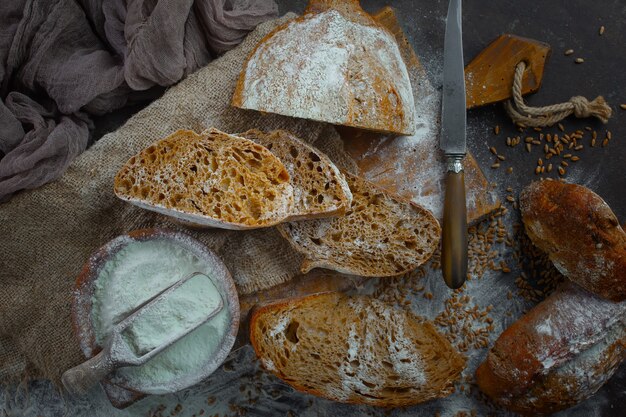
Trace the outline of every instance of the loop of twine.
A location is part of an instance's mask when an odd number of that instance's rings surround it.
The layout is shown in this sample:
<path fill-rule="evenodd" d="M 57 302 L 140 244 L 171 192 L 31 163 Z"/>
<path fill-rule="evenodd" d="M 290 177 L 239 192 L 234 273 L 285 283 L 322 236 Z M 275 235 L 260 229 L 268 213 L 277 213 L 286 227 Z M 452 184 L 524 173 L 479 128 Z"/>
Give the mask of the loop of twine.
<path fill-rule="evenodd" d="M 596 117 L 604 123 L 607 123 L 612 114 L 612 110 L 602 96 L 597 96 L 594 100 L 590 101 L 581 96 L 573 96 L 568 102 L 552 105 L 540 107 L 532 107 L 527 105 L 522 98 L 522 80 L 526 65 L 525 61 L 521 61 L 516 65 L 512 90 L 513 101 L 509 100 L 505 101 L 505 108 L 514 123 L 528 127 L 541 127 L 550 126 L 573 114 L 578 118 Z"/>

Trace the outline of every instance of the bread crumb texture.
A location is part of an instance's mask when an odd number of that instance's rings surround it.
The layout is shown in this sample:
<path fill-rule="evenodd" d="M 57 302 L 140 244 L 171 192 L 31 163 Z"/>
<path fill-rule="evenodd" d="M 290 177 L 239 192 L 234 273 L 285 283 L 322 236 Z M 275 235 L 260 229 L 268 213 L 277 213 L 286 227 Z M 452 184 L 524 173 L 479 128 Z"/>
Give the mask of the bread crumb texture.
<path fill-rule="evenodd" d="M 353 195 L 351 207 L 344 216 L 305 221 L 286 223 L 279 225 L 279 230 L 295 248 L 307 257 L 302 266 L 302 272 L 307 272 L 316 267 L 322 267 L 349 274 L 379 277 L 400 275 L 414 269 L 429 259 L 437 247 L 439 241 L 440 229 L 438 222 L 429 211 L 415 204 L 398 199 L 364 180 L 348 173 L 344 173 Z"/>
<path fill-rule="evenodd" d="M 271 226 L 285 219 L 293 208 L 293 189 L 290 183 L 290 177 L 282 162 L 267 149 L 249 140 L 212 129 L 201 135 L 183 129 L 155 143 L 130 159 L 116 176 L 114 188 L 117 196 L 139 206 L 203 226 L 241 229 Z"/>
<path fill-rule="evenodd" d="M 250 130 L 239 135 L 267 148 L 283 162 L 290 176 L 294 194 L 294 202 L 290 220 L 344 214 L 349 207 L 352 200 L 352 195 L 349 187 L 344 177 L 338 169 L 326 155 L 299 139 L 289 132 L 282 130 L 277 130 L 267 133 L 257 130 Z"/>
<path fill-rule="evenodd" d="M 297 389 L 337 401 L 389 407 L 406 406 L 449 395 L 465 364 L 465 359 L 456 352 L 445 338 L 438 333 L 430 322 L 422 321 L 403 310 L 397 309 L 370 297 L 362 296 L 350 297 L 336 293 L 325 293 L 270 305 L 255 311 L 251 323 L 251 338 L 254 348 L 264 367 Z"/>
<path fill-rule="evenodd" d="M 394 37 L 385 29 L 368 16 L 357 22 L 346 18 L 339 11 L 331 9 L 318 14 L 309 13 L 278 28 L 264 39 L 249 57 L 238 83 L 233 99 L 234 106 L 367 129 L 404 134 L 412 134 L 414 130 L 414 102 L 408 72 Z"/>

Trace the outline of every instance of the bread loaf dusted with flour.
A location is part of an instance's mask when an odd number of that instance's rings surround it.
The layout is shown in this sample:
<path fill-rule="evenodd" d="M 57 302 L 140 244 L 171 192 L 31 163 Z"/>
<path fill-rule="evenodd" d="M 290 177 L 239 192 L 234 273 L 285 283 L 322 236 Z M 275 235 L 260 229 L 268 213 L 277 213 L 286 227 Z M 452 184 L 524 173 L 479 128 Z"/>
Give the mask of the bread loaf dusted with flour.
<path fill-rule="evenodd" d="M 350 189 L 343 175 L 327 156 L 318 150 L 299 139 L 288 131 L 278 130 L 266 133 L 258 130 L 250 130 L 238 135 L 266 147 L 282 161 L 290 175 L 292 185 L 294 192 L 294 203 L 290 220 L 294 220 L 344 214 L 349 207 L 352 200 Z"/>
<path fill-rule="evenodd" d="M 552 262 L 561 273 L 587 290 L 613 301 L 626 301 L 626 233 L 620 225 L 615 215 L 601 197 L 585 187 L 556 181 L 545 180 L 532 183 L 520 194 L 520 207 L 526 232 L 534 244 L 547 253 Z"/>
<path fill-rule="evenodd" d="M 290 183 L 290 176 L 281 161 L 267 149 L 249 140 L 212 129 L 201 135 L 189 130 L 181 130 L 155 143 L 130 159 L 115 177 L 114 191 L 118 197 L 138 206 L 174 217 L 201 226 L 231 229 L 248 229 L 271 226 L 283 221 L 292 213 L 293 201 L 293 188 Z"/>
<path fill-rule="evenodd" d="M 611 377 L 626 356 L 626 302 L 615 303 L 595 295 L 572 283 L 567 283 L 503 332 L 476 373 L 477 382 L 481 390 L 497 403 L 517 412 L 530 415 L 547 414 L 570 407 L 591 396 Z"/>
<path fill-rule="evenodd" d="M 430 258 L 439 243 L 440 229 L 438 222 L 430 212 L 422 207 L 396 197 L 376 187 L 372 184 L 352 174 L 344 173 L 353 195 L 351 206 L 344 216 L 305 221 L 286 223 L 279 225 L 279 230 L 290 242 L 294 248 L 304 254 L 306 258 L 301 267 L 303 273 L 317 267 L 326 268 L 353 275 L 380 277 L 400 275 L 416 268 Z"/>
<path fill-rule="evenodd" d="M 437 332 L 431 323 L 419 320 L 408 312 L 391 307 L 373 298 L 362 296 L 350 297 L 336 293 L 324 293 L 276 303 L 262 307 L 253 312 L 250 325 L 250 340 L 263 366 L 296 389 L 337 401 L 388 407 L 406 406 L 449 395 L 465 364 L 465 359 L 457 353 L 447 340 Z"/>
<path fill-rule="evenodd" d="M 415 127 L 414 101 L 407 69 L 393 35 L 362 10 L 357 0 L 313 0 L 304 15 L 279 27 L 264 38 L 246 60 L 231 103 L 237 107 L 327 122 L 335 124 L 400 134 L 413 134 Z"/>

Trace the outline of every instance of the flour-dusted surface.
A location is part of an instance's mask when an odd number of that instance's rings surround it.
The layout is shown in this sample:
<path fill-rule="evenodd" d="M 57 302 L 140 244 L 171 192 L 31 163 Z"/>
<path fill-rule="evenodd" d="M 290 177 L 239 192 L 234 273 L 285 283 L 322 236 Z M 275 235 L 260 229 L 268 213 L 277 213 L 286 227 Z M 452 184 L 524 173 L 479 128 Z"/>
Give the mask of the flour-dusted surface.
<path fill-rule="evenodd" d="M 478 416 L 514 416 L 503 410 L 495 410 L 468 385 L 448 397 L 419 406 L 393 410 L 382 410 L 369 407 L 341 404 L 298 393 L 267 372 L 261 371 L 250 347 L 235 352 L 225 366 L 205 382 L 177 394 L 150 397 L 125 410 L 114 410 L 101 392 L 96 391 L 87 399 L 70 401 L 60 397 L 48 383 L 32 382 L 27 389 L 0 391 L 0 410 L 7 410 L 9 416 L 44 417 L 145 417 L 168 416 L 174 412 L 179 417 L 206 415 L 234 416 L 244 413 L 249 416 L 289 415 L 303 417 L 335 416 L 340 417 L 368 416 L 385 417 L 434 416 L 437 411 L 443 417 L 469 415 L 474 409 Z M 597 37 L 597 27 L 580 23 L 610 16 L 623 16 L 621 5 L 576 0 L 566 14 L 558 2 L 542 2 L 536 9 L 523 2 L 493 2 L 486 26 L 484 3 L 464 3 L 464 42 L 467 61 L 502 31 L 525 31 L 526 36 L 549 42 L 555 48 L 540 92 L 530 99 L 533 104 L 547 104 L 571 97 L 573 86 L 590 95 L 602 92 L 617 98 L 626 73 L 615 71 L 615 64 L 625 59 L 613 53 L 623 40 L 620 30 L 609 24 L 604 38 Z M 507 135 L 520 134 L 508 124 L 505 113 L 497 106 L 468 112 L 468 145 L 483 167 L 488 178 L 497 183 L 500 197 L 506 197 L 509 185 L 516 191 L 531 180 L 530 167 L 539 157 L 516 148 L 505 154 L 508 160 L 502 165 L 516 168 L 511 176 L 502 170 L 492 171 L 488 167 L 494 160 L 487 147 L 495 145 L 500 149 Z M 436 85 L 441 85 L 441 60 L 446 1 L 419 2 L 412 0 L 396 0 L 393 4 L 407 34 Z M 480 280 L 472 280 L 465 294 L 471 297 L 463 308 L 485 311 L 492 304 L 488 317 L 493 319 L 493 329 L 487 336 L 489 344 L 526 309 L 535 304 L 520 298 L 515 280 L 520 271 L 515 269 L 509 273 L 487 270 Z M 626 176 L 619 174 L 625 158 L 619 155 L 620 145 L 626 112 L 616 112 L 617 119 L 608 125 L 616 138 L 611 146 L 599 152 L 604 158 L 583 158 L 568 171 L 568 180 L 587 185 L 607 200 L 622 222 L 626 221 L 624 199 L 612 190 L 626 188 Z M 626 366 L 619 371 L 595 396 L 573 408 L 557 414 L 558 417 L 621 417 L 626 383 Z M 445 310 L 446 302 L 452 298 L 441 279 L 439 270 L 414 279 L 403 279 L 400 285 L 405 293 L 411 285 L 420 290 L 409 295 L 411 310 L 434 318 Z M 563 39 L 574 42 L 573 48 L 587 50 L 586 63 L 573 69 L 570 60 L 557 53 L 560 47 L 571 47 Z M 484 358 L 487 348 L 473 349 L 468 354 L 470 362 L 464 375 L 471 377 L 476 366 Z M 304 8 L 306 0 L 279 0 L 283 10 Z M 378 0 L 364 0 L 362 4 L 370 10 L 376 10 L 390 2 Z M 518 220 L 512 211 L 503 221 L 508 229 Z M 477 332 L 488 324 L 472 321 L 471 330 Z M 490 244 L 492 251 L 505 252 L 504 244 Z M 499 123 L 503 131 L 499 137 L 493 136 L 493 127 Z M 589 74 L 591 82 L 580 84 L 580 78 Z M 556 15 L 564 25 L 550 24 Z M 510 255 L 496 257 L 496 264 L 511 255 Z M 433 299 L 424 298 L 427 293 L 433 293 Z M 577 125 L 584 128 L 586 122 L 582 121 Z M 510 290 L 512 299 L 506 298 Z"/>
<path fill-rule="evenodd" d="M 626 336 L 626 302 L 615 303 L 590 293 L 575 284 L 567 283 L 534 308 L 499 337 L 484 363 L 479 367 L 476 376 L 479 387 L 489 396 L 498 402 L 520 411 L 548 413 L 565 408 L 589 397 L 610 378 L 626 355 L 623 344 Z"/>
<path fill-rule="evenodd" d="M 446 169 L 445 158 L 439 147 L 441 96 L 430 80 L 425 71 L 421 68 L 411 68 L 410 76 L 415 105 L 415 130 L 413 134 L 400 137 L 382 136 L 369 142 L 366 150 L 356 158 L 360 166 L 368 166 L 364 174 L 365 178 L 393 191 L 403 197 L 409 199 L 431 211 L 438 220 L 443 217 L 444 184 Z M 464 163 L 466 170 L 467 205 L 469 220 L 474 221 L 484 213 L 492 210 L 499 204 L 497 196 L 478 169 L 477 161 L 469 154 Z"/>
<path fill-rule="evenodd" d="M 289 23 L 258 47 L 249 60 L 242 75 L 243 81 L 235 95 L 235 105 L 245 108 L 328 122 L 335 124 L 408 134 L 414 131 L 414 102 L 408 73 L 394 38 L 387 30 L 376 25 L 374 21 L 365 24 L 351 20 L 335 10 L 331 9 L 319 14 L 308 14 Z"/>
<path fill-rule="evenodd" d="M 554 342 L 544 344 L 536 353 L 536 358 L 548 369 L 554 365 L 558 366 L 580 352 L 587 350 L 589 346 L 607 338 L 607 333 L 615 328 L 620 329 L 626 325 L 626 302 L 614 303 L 596 296 L 592 296 L 587 292 L 580 289 L 575 286 L 568 286 L 552 296 L 554 303 L 554 314 L 540 317 L 535 325 L 537 330 L 545 335 L 546 340 L 550 340 Z M 554 345 L 560 346 L 556 352 Z M 545 362 L 551 360 L 550 366 Z"/>
<path fill-rule="evenodd" d="M 349 302 L 355 317 L 364 317 L 364 322 L 359 324 L 359 330 L 354 322 L 350 327 L 347 338 L 348 348 L 347 361 L 343 362 L 339 368 L 343 391 L 338 392 L 339 398 L 345 399 L 349 398 L 349 394 L 355 392 L 368 392 L 371 388 L 368 384 L 375 384 L 378 388 L 385 385 L 385 374 L 378 368 L 377 363 L 390 363 L 394 373 L 404 382 L 418 390 L 428 383 L 428 379 L 421 354 L 412 343 L 411 339 L 405 335 L 406 317 L 391 308 L 379 305 L 368 305 L 358 298 Z M 380 343 L 375 332 L 366 330 L 364 334 L 362 329 L 370 329 L 379 326 L 381 322 L 389 324 L 393 323 L 395 330 L 388 333 L 385 340 L 386 350 L 379 351 L 376 345 Z"/>

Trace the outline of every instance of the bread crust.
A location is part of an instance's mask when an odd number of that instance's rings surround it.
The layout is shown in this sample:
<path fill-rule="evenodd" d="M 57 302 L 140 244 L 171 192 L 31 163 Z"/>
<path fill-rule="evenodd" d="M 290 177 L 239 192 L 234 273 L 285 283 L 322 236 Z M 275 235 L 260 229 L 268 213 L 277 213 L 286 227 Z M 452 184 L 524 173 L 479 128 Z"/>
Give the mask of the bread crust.
<path fill-rule="evenodd" d="M 497 403 L 522 414 L 551 413 L 574 405 L 592 395 L 606 382 L 626 357 L 624 346 L 626 342 L 626 303 L 613 303 L 595 295 L 572 283 L 566 284 L 514 323 L 501 334 L 483 362 L 476 371 L 476 380 L 481 390 Z"/>
<path fill-rule="evenodd" d="M 333 395 L 324 387 L 316 388 L 303 386 L 303 382 L 297 381 L 297 376 L 283 374 L 279 369 L 268 369 L 275 375 L 299 391 L 341 402 L 355 404 L 365 404 L 383 407 L 396 407 L 414 405 L 432 399 L 447 396 L 454 391 L 453 383 L 459 376 L 465 365 L 465 358 L 458 354 L 446 339 L 436 331 L 433 325 L 429 322 L 419 321 L 420 325 L 425 326 L 432 342 L 438 345 L 437 357 L 436 361 L 445 361 L 447 365 L 454 370 L 451 379 L 445 380 L 441 386 L 429 387 L 429 392 L 426 397 L 418 395 L 408 399 L 399 397 L 378 398 L 371 396 L 355 396 L 341 397 Z M 283 310 L 294 311 L 318 300 L 325 303 L 326 308 L 333 310 L 333 306 L 346 305 L 352 298 L 336 292 L 322 292 L 298 298 L 293 298 L 276 301 L 256 308 L 251 311 L 250 328 L 250 338 L 252 345 L 265 368 L 266 358 L 263 357 L 260 340 L 259 321 L 265 314 Z M 349 332 L 345 322 L 336 324 L 347 328 L 338 330 Z M 338 342 L 333 339 L 329 339 L 328 343 Z M 415 316 L 414 320 L 421 320 Z M 362 296 L 357 298 L 366 298 Z"/>
<path fill-rule="evenodd" d="M 615 215 L 603 199 L 584 186 L 544 180 L 532 183 L 520 195 L 520 205 L 526 232 L 536 246 L 546 252 L 558 270 L 571 280 L 592 292 L 613 301 L 626 301 L 626 234 L 620 225 Z"/>
<path fill-rule="evenodd" d="M 236 107 L 286 115 L 382 132 L 407 135 L 414 133 L 415 107 L 407 69 L 393 35 L 360 8 L 357 2 L 343 5 L 337 2 L 326 1 L 307 9 L 305 14 L 276 28 L 262 39 L 246 60 L 236 85 L 231 104 Z M 329 75 L 327 66 L 338 58 L 320 58 L 312 51 L 303 51 L 306 47 L 323 51 L 330 47 L 321 41 L 326 41 L 342 52 L 338 53 L 347 68 Z M 309 34 L 299 30 L 295 34 L 303 33 L 302 45 L 283 52 L 277 49 L 285 47 L 285 42 L 279 39 L 284 32 L 305 25 L 315 26 Z M 328 28 L 342 25 L 356 31 L 360 29 L 377 35 L 356 35 L 352 38 L 340 39 L 336 36 L 325 33 Z M 334 85 L 324 88 L 319 79 L 338 77 L 343 80 L 340 88 Z M 307 77 L 301 68 L 311 62 L 314 75 Z M 297 73 L 286 77 L 282 72 L 286 68 L 300 68 Z M 362 40 L 368 36 L 374 36 L 377 45 L 371 45 Z M 387 55 L 386 62 L 382 63 L 378 55 L 384 51 Z M 308 79 L 308 87 L 295 83 L 304 78 Z M 267 57 L 274 57 L 275 52 L 276 58 L 266 62 Z M 285 38 L 289 40 L 295 38 L 291 34 Z M 392 67 L 395 72 L 391 74 L 388 69 Z M 316 24 L 317 18 L 325 20 Z"/>

